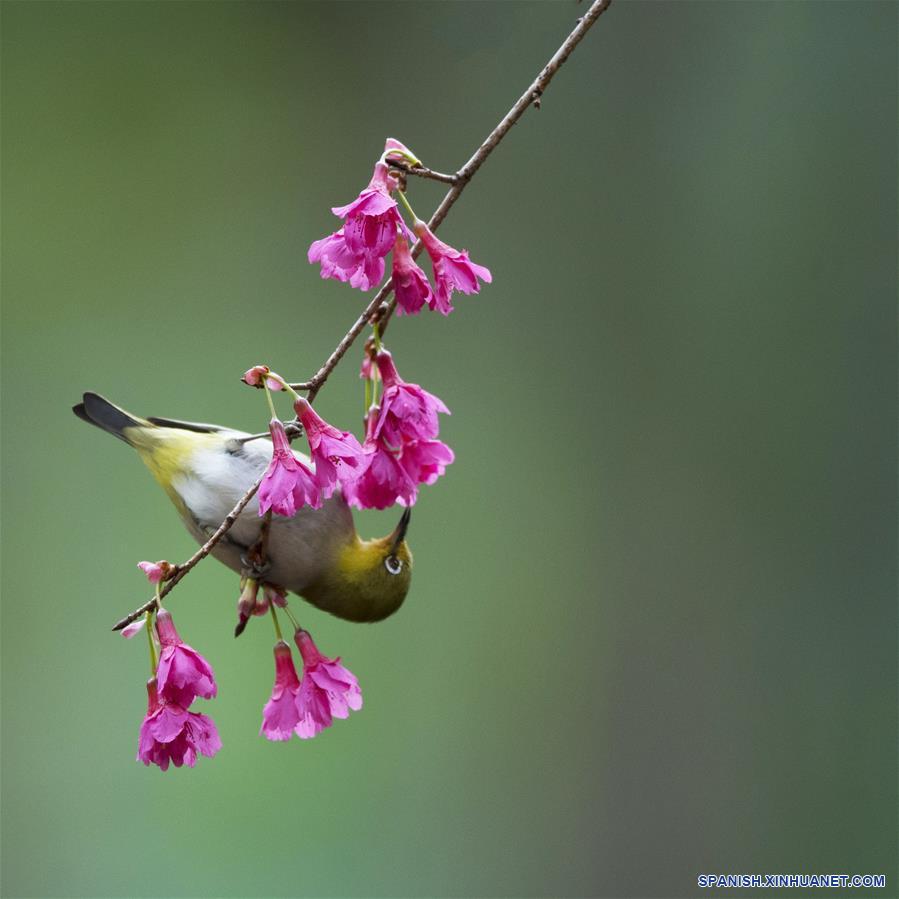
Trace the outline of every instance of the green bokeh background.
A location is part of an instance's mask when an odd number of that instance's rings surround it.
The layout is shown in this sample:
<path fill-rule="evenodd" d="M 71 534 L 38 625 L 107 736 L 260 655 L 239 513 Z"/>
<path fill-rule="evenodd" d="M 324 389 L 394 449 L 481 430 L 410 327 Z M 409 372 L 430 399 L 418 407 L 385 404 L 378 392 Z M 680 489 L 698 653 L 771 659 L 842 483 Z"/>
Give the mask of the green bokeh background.
<path fill-rule="evenodd" d="M 137 559 L 183 559 L 194 549 L 163 495 L 127 448 L 76 421 L 68 409 L 89 388 L 137 411 L 259 429 L 267 418 L 262 399 L 235 379 L 260 359 L 298 380 L 315 370 L 366 298 L 319 276 L 304 258 L 308 244 L 334 227 L 329 209 L 363 187 L 385 135 L 400 137 L 437 170 L 460 166 L 546 60 L 585 8 L 572 3 L 3 3 L 3 894 L 11 896 L 693 896 L 698 872 L 885 873 L 896 896 L 897 636 L 895 538 L 896 5 L 889 3 L 616 3 L 473 182 L 440 233 L 492 268 L 495 281 L 446 319 L 431 314 L 393 322 L 388 336 L 402 373 L 439 394 L 455 412 L 443 427 L 458 461 L 417 503 L 410 534 L 416 560 L 413 590 L 402 612 L 383 624 L 355 627 L 303 606 L 302 618 L 326 652 L 341 654 L 363 683 L 366 709 L 311 742 L 270 745 L 256 735 L 272 676 L 270 625 L 260 620 L 234 642 L 235 577 L 213 562 L 200 566 L 170 602 L 182 633 L 215 663 L 221 695 L 209 705 L 225 742 L 219 757 L 164 775 L 134 762 L 147 666 L 145 647 L 109 634 L 112 621 L 147 598 Z M 355 350 L 320 396 L 328 419 L 357 425 L 362 405 Z M 409 196 L 423 213 L 437 205 L 440 185 L 414 182 Z M 393 511 L 359 517 L 364 535 L 388 532 L 397 516 Z"/>

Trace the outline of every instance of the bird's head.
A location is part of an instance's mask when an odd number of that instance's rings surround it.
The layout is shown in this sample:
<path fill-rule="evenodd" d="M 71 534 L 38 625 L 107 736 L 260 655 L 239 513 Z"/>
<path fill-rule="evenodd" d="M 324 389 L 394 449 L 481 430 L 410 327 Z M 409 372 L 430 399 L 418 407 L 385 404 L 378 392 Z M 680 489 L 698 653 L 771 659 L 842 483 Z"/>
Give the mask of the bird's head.
<path fill-rule="evenodd" d="M 397 610 L 403 602 L 410 588 L 413 558 L 405 539 L 412 511 L 407 508 L 403 513 L 395 530 L 385 537 L 365 541 L 356 537 L 341 548 L 327 574 L 304 592 L 304 597 L 318 607 L 349 620 L 363 622 L 383 620 Z"/>

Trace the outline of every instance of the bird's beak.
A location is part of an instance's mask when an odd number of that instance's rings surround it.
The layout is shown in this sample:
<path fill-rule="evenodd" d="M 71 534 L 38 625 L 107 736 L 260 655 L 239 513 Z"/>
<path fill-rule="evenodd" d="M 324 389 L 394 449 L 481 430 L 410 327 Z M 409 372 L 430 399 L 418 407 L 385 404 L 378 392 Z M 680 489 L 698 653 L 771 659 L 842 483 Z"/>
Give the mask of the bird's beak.
<path fill-rule="evenodd" d="M 411 516 L 411 508 L 406 508 L 403 513 L 395 530 L 391 535 L 391 552 L 395 552 L 397 548 L 405 538 Z"/>

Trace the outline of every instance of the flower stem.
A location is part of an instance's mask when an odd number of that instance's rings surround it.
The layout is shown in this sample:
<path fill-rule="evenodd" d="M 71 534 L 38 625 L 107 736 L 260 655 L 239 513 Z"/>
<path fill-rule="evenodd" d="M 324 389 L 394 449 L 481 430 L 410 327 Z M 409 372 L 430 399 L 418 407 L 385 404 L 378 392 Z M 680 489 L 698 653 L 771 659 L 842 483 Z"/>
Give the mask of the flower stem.
<path fill-rule="evenodd" d="M 288 606 L 284 605 L 284 610 L 287 615 L 291 621 L 295 629 L 299 629 L 299 624 L 297 620 L 290 610 Z"/>
<path fill-rule="evenodd" d="M 263 378 L 263 384 L 267 401 L 270 409 L 272 419 L 277 419 L 278 417 L 274 405 L 270 389 L 267 384 L 265 378 Z"/>
<path fill-rule="evenodd" d="M 151 676 L 155 676 L 157 668 L 157 657 L 152 635 L 153 620 L 152 619 L 153 614 L 151 610 L 146 611 L 146 628 L 147 633 L 151 665 Z"/>
<path fill-rule="evenodd" d="M 411 217 L 414 222 L 418 221 L 418 218 L 411 206 L 406 196 L 404 191 L 398 189 L 397 194 L 405 207 L 407 212 Z"/>
<path fill-rule="evenodd" d="M 275 630 L 278 641 L 283 642 L 283 637 L 279 621 L 278 620 L 274 603 L 270 604 L 270 610 L 271 612 Z"/>
<path fill-rule="evenodd" d="M 299 395 L 290 384 L 274 372 L 270 372 L 266 377 L 277 382 L 292 396 L 294 400 L 298 399 Z M 263 382 L 268 396 L 269 390 L 267 383 L 264 380 Z M 269 404 L 271 405 L 271 399 L 269 394 Z M 274 415 L 274 409 L 273 412 L 273 417 L 278 417 Z"/>

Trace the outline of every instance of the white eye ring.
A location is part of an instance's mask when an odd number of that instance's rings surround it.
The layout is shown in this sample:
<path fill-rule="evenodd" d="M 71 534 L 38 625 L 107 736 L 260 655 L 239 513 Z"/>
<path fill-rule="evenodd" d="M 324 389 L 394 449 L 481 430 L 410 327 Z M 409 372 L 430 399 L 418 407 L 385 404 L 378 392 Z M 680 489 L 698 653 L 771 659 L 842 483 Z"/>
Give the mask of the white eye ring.
<path fill-rule="evenodd" d="M 391 575 L 396 575 L 402 570 L 403 562 L 395 556 L 391 555 L 386 558 L 384 562 L 385 567 Z"/>

